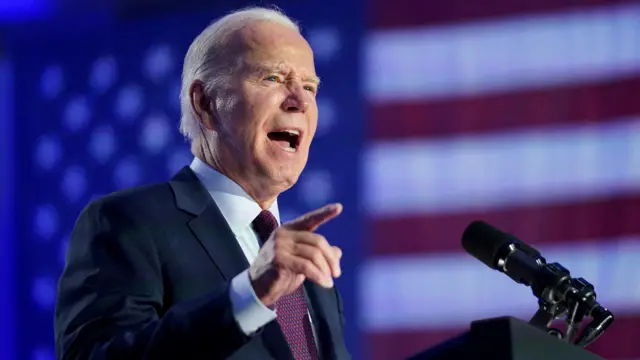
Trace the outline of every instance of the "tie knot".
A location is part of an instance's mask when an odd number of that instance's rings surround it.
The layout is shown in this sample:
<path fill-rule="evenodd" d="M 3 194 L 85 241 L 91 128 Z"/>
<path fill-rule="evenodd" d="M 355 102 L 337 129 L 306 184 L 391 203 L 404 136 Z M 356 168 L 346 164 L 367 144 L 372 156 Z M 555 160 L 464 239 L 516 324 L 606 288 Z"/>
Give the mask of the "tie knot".
<path fill-rule="evenodd" d="M 255 230 L 258 234 L 262 243 L 266 242 L 269 237 L 274 230 L 279 226 L 275 217 L 271 212 L 267 210 L 263 210 L 254 220 L 252 224 Z"/>

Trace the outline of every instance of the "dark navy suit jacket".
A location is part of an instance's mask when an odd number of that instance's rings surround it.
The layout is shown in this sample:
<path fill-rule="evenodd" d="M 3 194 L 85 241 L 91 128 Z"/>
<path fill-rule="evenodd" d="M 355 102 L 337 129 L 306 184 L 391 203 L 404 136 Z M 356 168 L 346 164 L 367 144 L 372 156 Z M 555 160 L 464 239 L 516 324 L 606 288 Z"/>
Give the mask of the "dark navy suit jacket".
<path fill-rule="evenodd" d="M 211 197 L 188 166 L 184 167 L 171 181 L 117 192 L 92 202 L 83 210 L 76 223 L 70 240 L 66 266 L 59 281 L 55 317 L 56 352 L 58 359 L 112 359 L 117 360 L 140 359 L 293 359 L 285 339 L 276 321 L 272 321 L 251 336 L 246 336 L 237 325 L 233 316 L 229 293 L 230 280 L 249 266 L 231 230 Z M 327 290 L 307 280 L 304 285 L 322 359 L 351 359 L 344 343 L 344 319 L 339 292 L 334 288 Z"/>

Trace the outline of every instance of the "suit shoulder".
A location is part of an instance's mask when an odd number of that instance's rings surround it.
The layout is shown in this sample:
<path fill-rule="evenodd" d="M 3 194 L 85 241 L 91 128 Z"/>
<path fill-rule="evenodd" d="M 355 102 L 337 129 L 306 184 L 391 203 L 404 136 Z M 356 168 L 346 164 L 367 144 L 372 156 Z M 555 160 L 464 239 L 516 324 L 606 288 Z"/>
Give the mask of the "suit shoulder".
<path fill-rule="evenodd" d="M 94 201 L 101 201 L 107 203 L 130 205 L 134 203 L 145 203 L 151 198 L 163 198 L 170 201 L 173 197 L 169 182 L 163 182 L 161 183 L 156 183 L 138 186 L 117 191 L 111 193 L 97 199 Z"/>
<path fill-rule="evenodd" d="M 159 204 L 166 208 L 168 203 L 175 203 L 173 193 L 168 182 L 150 184 L 119 190 L 97 198 L 88 203 L 83 212 L 91 212 L 96 211 L 100 212 L 107 211 L 114 211 L 126 213 L 132 216 L 151 213 L 153 209 L 157 209 Z"/>

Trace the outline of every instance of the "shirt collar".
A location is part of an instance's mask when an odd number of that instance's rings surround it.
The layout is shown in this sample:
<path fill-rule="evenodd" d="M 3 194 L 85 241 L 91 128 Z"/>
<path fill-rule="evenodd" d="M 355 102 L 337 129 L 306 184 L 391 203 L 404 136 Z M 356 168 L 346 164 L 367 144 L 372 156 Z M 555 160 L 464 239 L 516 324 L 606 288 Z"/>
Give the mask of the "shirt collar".
<path fill-rule="evenodd" d="M 235 182 L 199 159 L 195 157 L 190 165 L 191 170 L 195 173 L 198 178 L 212 197 L 233 232 L 237 235 L 252 223 L 262 210 L 258 204 Z M 280 219 L 277 198 L 268 209 L 274 216 L 280 225 Z"/>

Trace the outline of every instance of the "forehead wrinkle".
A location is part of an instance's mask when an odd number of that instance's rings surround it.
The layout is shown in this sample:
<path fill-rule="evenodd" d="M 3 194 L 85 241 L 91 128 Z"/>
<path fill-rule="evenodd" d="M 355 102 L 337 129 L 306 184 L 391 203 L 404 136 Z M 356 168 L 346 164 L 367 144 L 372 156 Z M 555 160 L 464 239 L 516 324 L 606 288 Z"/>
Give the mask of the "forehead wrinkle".
<path fill-rule="evenodd" d="M 234 43 L 236 52 L 235 56 L 240 57 L 245 69 L 252 73 L 275 73 L 288 74 L 295 71 L 292 66 L 285 61 L 269 60 L 281 58 L 283 53 L 286 53 L 290 48 L 291 44 L 287 44 L 285 48 L 272 48 L 268 46 L 273 39 L 269 39 L 261 29 L 260 26 L 265 24 L 265 22 L 255 22 L 244 26 L 236 31 L 232 39 Z M 319 85 L 320 79 L 313 70 L 311 73 L 300 73 L 302 81 L 309 82 Z M 280 42 L 276 39 L 276 43 Z M 296 51 L 299 49 L 292 49 Z"/>

